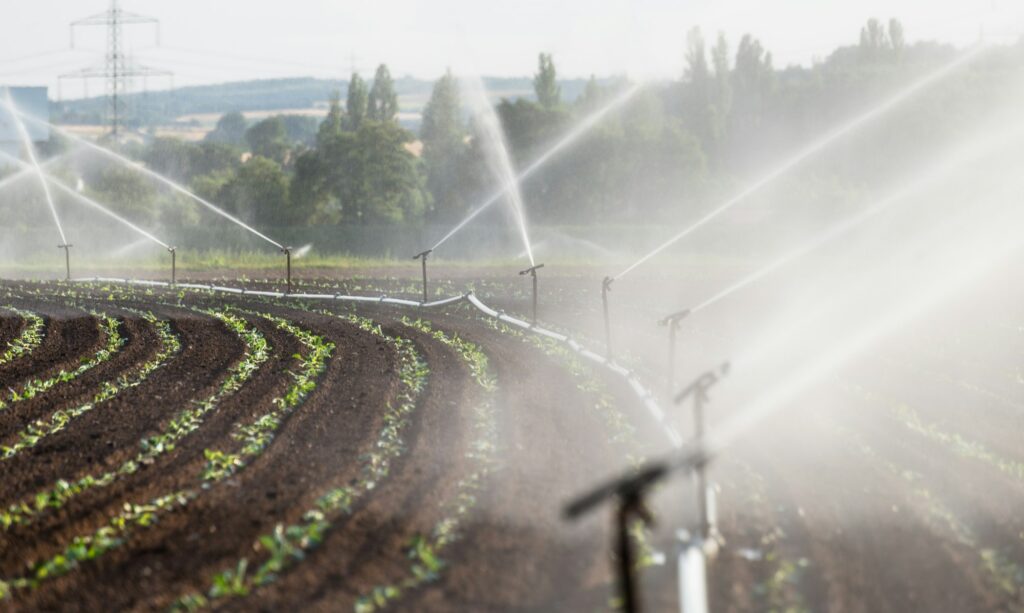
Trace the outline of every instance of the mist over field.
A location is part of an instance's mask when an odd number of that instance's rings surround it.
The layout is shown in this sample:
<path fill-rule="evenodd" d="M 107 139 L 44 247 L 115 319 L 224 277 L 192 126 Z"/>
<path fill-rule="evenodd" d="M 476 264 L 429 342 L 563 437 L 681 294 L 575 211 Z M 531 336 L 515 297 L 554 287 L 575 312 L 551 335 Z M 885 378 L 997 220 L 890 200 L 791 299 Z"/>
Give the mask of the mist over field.
<path fill-rule="evenodd" d="M 55 1 L 0 24 L 0 214 L 0 567 L 0 606 L 23 610 L 383 610 L 980 611 L 1024 609 L 1024 366 L 1024 206 L 1024 13 L 1013 3 L 795 3 L 615 3 L 490 7 L 449 0 L 436 7 L 344 7 L 300 0 L 293 6 L 213 7 L 198 21 L 192 4 L 113 1 L 107 7 Z"/>

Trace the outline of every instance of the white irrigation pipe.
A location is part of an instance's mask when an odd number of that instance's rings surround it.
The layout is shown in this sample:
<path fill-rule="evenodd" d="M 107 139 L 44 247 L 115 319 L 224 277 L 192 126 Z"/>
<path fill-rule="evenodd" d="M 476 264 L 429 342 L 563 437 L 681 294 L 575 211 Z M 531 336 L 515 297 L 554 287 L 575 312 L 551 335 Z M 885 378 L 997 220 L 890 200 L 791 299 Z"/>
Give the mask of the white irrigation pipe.
<path fill-rule="evenodd" d="M 172 287 L 246 295 L 279 298 L 327 300 L 361 303 L 373 303 L 416 308 L 436 308 L 465 301 L 486 315 L 510 325 L 566 345 L 572 351 L 624 378 L 628 385 L 659 426 L 675 449 L 683 449 L 683 440 L 677 429 L 667 421 L 666 414 L 659 406 L 653 393 L 641 383 L 635 373 L 600 354 L 590 351 L 568 336 L 529 323 L 488 306 L 472 293 L 429 302 L 424 302 L 388 297 L 384 294 L 379 297 L 331 294 L 291 293 L 275 291 L 252 290 L 210 284 L 178 283 Z M 678 556 L 678 567 L 681 610 L 687 613 L 707 613 L 705 558 L 704 550 L 699 540 L 692 540 L 682 546 Z M 171 287 L 169 282 L 100 277 L 74 279 L 75 282 L 120 283 L 148 286 Z"/>

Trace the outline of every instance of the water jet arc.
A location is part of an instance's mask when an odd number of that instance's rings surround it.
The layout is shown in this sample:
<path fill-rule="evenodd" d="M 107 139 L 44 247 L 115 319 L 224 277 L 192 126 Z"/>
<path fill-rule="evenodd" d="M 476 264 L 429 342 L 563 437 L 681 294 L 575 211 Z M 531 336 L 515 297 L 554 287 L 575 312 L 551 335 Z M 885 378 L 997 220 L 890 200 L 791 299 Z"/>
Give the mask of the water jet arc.
<path fill-rule="evenodd" d="M 19 116 L 35 123 L 48 126 L 53 130 L 62 135 L 126 166 L 144 174 L 199 203 L 209 210 L 235 224 L 276 247 L 283 250 L 284 245 L 276 241 L 227 212 L 168 178 L 124 156 L 69 132 L 49 122 L 19 111 L 8 104 L 11 111 Z"/>
<path fill-rule="evenodd" d="M 522 183 L 557 154 L 569 146 L 594 127 L 610 112 L 626 103 L 642 89 L 643 85 L 639 83 L 631 86 L 610 102 L 587 117 L 517 175 L 515 183 Z M 500 199 L 508 189 L 508 185 L 494 192 L 480 205 L 439 240 L 431 249 L 436 250 L 466 226 L 474 219 Z"/>
<path fill-rule="evenodd" d="M 614 277 L 616 279 L 622 278 L 666 249 L 713 220 L 734 206 L 762 188 L 788 173 L 808 158 L 818 153 L 836 141 L 894 108 L 928 86 L 946 77 L 960 67 L 976 58 L 986 47 L 981 46 L 969 51 L 937 70 L 927 75 L 871 109 L 826 134 L 797 153 L 779 166 L 757 180 L 632 264 Z"/>

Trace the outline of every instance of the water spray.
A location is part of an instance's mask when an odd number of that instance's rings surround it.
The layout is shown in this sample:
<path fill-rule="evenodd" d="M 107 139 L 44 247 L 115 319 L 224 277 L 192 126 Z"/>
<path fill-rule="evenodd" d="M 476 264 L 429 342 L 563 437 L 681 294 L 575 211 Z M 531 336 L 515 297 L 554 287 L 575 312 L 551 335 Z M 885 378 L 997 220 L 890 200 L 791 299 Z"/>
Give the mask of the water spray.
<path fill-rule="evenodd" d="M 537 322 L 537 297 L 538 291 L 537 270 L 544 267 L 544 264 L 538 264 L 519 272 L 520 277 L 529 273 L 532 278 L 532 322 L 535 326 Z"/>
<path fill-rule="evenodd" d="M 614 277 L 605 277 L 602 281 L 602 300 L 604 323 L 606 342 L 606 356 L 610 361 L 612 358 L 612 353 L 611 332 L 609 312 L 608 301 L 608 294 L 611 290 L 611 286 L 614 280 Z"/>
<path fill-rule="evenodd" d="M 694 444 L 698 447 L 703 446 L 704 432 L 704 405 L 708 402 L 708 390 L 729 372 L 730 365 L 726 361 L 717 371 L 713 370 L 704 373 L 674 398 L 675 404 L 680 404 L 688 397 L 693 395 L 694 403 L 693 411 L 694 417 Z M 693 465 L 696 480 L 698 504 L 698 524 L 699 536 L 703 541 L 707 541 L 711 532 L 708 508 L 708 495 L 705 470 L 706 460 Z"/>
<path fill-rule="evenodd" d="M 20 116 L 21 114 L 12 100 L 10 88 L 6 88 L 4 104 L 8 107 L 15 123 L 29 159 L 39 181 L 47 203 L 59 234 L 63 248 L 70 247 L 58 214 L 48 185 L 35 153 L 31 138 Z M 67 276 L 70 280 L 70 271 Z"/>
<path fill-rule="evenodd" d="M 423 303 L 428 302 L 428 289 L 427 266 L 427 259 L 429 255 L 434 249 L 428 249 L 412 257 L 413 260 L 420 259 L 422 264 L 423 301 Z"/>
<path fill-rule="evenodd" d="M 117 161 L 127 167 L 146 175 L 195 201 L 216 214 L 228 220 L 256 236 L 276 247 L 283 250 L 285 246 L 247 224 L 231 214 L 172 180 L 122 155 L 70 132 L 52 123 L 22 112 L 17 109 L 9 102 L 0 101 L 6 105 L 15 115 L 41 125 L 47 126 L 55 132 L 71 140 L 87 147 Z"/>
<path fill-rule="evenodd" d="M 71 280 L 70 266 L 70 248 L 74 245 L 66 243 L 57 246 L 58 249 L 62 249 L 65 251 L 66 269 L 66 280 L 69 281 Z"/>
<path fill-rule="evenodd" d="M 619 273 L 615 278 L 621 278 L 730 209 L 734 206 L 791 171 L 809 158 L 819 153 L 838 140 L 901 104 L 926 87 L 946 77 L 959 68 L 977 57 L 986 47 L 980 46 L 964 54 L 915 82 L 866 112 L 839 126 L 808 145 L 775 168 L 750 184 L 745 188 L 670 238 Z"/>
<path fill-rule="evenodd" d="M 631 86 L 603 107 L 597 110 L 585 118 L 572 130 L 565 135 L 515 177 L 515 184 L 522 183 L 561 151 L 577 141 L 581 137 L 597 125 L 605 116 L 631 99 L 642 89 L 643 85 L 639 83 Z M 480 205 L 454 227 L 431 248 L 435 250 L 450 239 L 484 211 L 500 200 L 510 189 L 510 184 L 505 184 L 493 193 Z"/>
<path fill-rule="evenodd" d="M 668 360 L 667 387 L 669 398 L 674 392 L 674 380 L 676 349 L 676 338 L 678 330 L 682 320 L 692 312 L 688 309 L 671 314 L 658 322 L 660 326 L 667 327 L 669 335 L 668 340 Z"/>

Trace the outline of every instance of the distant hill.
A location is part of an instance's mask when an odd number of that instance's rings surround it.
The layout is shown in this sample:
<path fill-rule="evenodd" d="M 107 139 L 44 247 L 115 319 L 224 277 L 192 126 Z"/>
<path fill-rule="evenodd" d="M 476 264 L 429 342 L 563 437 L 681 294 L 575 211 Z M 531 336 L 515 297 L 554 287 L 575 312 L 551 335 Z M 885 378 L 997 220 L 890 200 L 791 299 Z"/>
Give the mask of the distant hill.
<path fill-rule="evenodd" d="M 312 109 L 325 106 L 332 92 L 339 92 L 343 100 L 347 91 L 347 81 L 300 77 L 294 78 L 230 82 L 212 85 L 192 86 L 154 92 L 129 94 L 124 97 L 128 125 L 142 126 L 153 125 L 188 124 L 190 119 L 178 120 L 184 116 L 214 114 L 218 115 L 231 111 L 264 111 Z M 52 103 L 52 116 L 61 123 L 92 124 L 102 123 L 107 103 L 105 95 L 89 98 Z M 429 97 L 434 82 L 404 76 L 394 80 L 403 114 L 410 113 L 404 123 L 418 125 L 419 113 Z M 484 78 L 485 85 L 495 98 L 534 97 L 532 79 L 528 77 L 510 78 Z M 586 79 L 560 80 L 564 100 L 573 101 L 581 94 L 586 84 Z"/>

